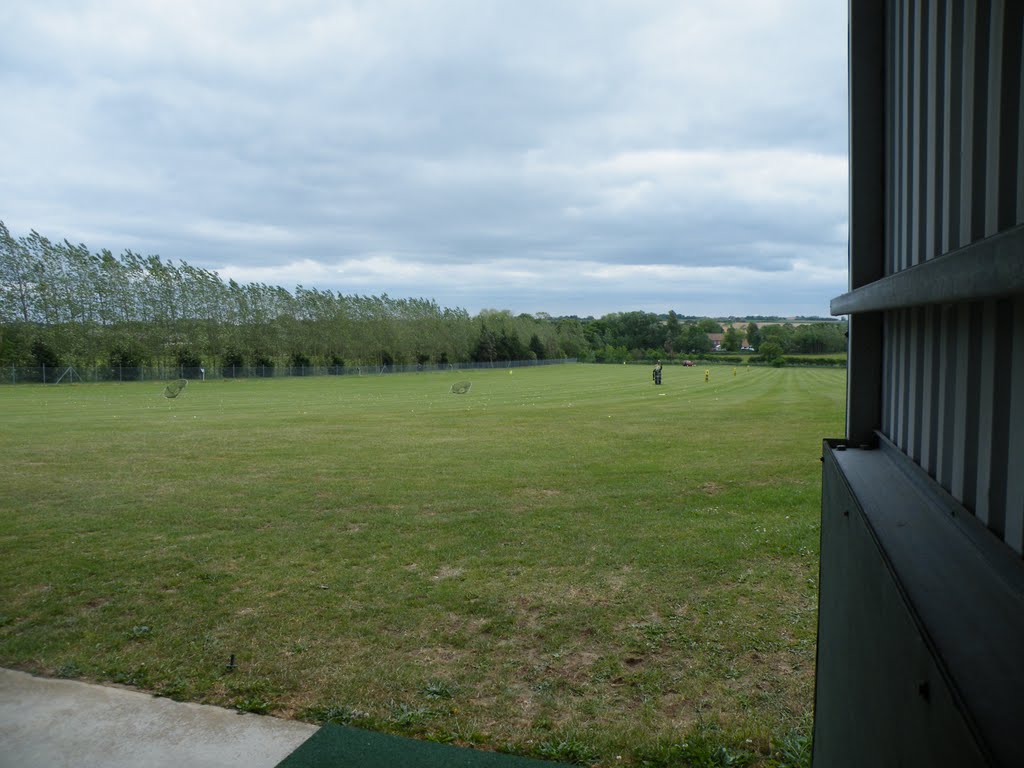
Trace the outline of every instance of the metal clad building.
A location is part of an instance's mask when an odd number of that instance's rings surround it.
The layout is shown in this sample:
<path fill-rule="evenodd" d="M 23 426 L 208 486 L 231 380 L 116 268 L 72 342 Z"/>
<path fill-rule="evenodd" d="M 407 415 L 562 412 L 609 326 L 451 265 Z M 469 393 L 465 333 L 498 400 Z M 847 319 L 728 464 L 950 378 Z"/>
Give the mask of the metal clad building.
<path fill-rule="evenodd" d="M 832 300 L 832 314 L 850 316 L 847 436 L 826 442 L 824 453 L 821 586 L 815 737 L 815 765 L 1024 765 L 1024 749 L 1014 742 L 1024 714 L 1024 429 L 1024 0 L 850 0 L 850 292 Z"/>

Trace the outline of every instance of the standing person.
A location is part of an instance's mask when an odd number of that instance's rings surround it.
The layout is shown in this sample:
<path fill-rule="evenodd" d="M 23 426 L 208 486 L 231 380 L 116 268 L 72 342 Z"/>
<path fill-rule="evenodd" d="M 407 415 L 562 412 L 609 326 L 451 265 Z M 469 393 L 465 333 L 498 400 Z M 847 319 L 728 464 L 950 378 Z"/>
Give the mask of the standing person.
<path fill-rule="evenodd" d="M 654 383 L 660 386 L 662 377 L 662 365 L 660 360 L 657 360 L 654 368 L 652 373 L 653 375 Z"/>

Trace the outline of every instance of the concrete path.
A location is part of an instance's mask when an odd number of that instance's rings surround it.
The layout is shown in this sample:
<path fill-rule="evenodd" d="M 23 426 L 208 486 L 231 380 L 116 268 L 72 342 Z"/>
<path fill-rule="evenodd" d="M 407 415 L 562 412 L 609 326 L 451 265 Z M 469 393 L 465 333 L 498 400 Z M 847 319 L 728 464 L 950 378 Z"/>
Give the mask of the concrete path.
<path fill-rule="evenodd" d="M 137 768 L 141 766 L 160 768 L 272 768 L 318 730 L 317 726 L 274 718 L 245 714 L 210 706 L 176 702 L 131 690 L 36 677 L 20 672 L 0 668 L 0 768 Z"/>

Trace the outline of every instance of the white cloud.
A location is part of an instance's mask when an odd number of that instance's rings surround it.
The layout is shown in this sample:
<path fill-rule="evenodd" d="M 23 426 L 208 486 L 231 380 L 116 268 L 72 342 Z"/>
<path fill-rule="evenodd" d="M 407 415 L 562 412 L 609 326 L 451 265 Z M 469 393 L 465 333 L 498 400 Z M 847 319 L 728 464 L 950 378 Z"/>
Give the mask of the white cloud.
<path fill-rule="evenodd" d="M 696 151 L 660 149 L 620 154 L 584 169 L 582 175 L 590 178 L 591 184 L 602 186 L 609 191 L 610 208 L 620 210 L 627 207 L 623 202 L 652 204 L 659 199 L 662 204 L 675 207 L 682 203 L 707 202 L 716 199 L 735 204 L 824 207 L 836 212 L 845 209 L 847 162 L 845 157 L 785 149 L 726 151 Z"/>
<path fill-rule="evenodd" d="M 279 247 L 285 244 L 298 244 L 304 239 L 303 234 L 280 227 L 253 222 L 200 219 L 186 225 L 185 232 L 203 239 L 233 243 L 253 243 L 270 244 Z"/>
<path fill-rule="evenodd" d="M 335 275 L 335 271 L 322 263 L 308 259 L 270 266 L 261 266 L 237 264 L 228 264 L 216 269 L 217 274 L 224 280 L 233 280 L 239 283 L 264 283 L 272 285 L 314 285 Z"/>
<path fill-rule="evenodd" d="M 824 312 L 825 308 L 808 309 L 805 296 L 824 290 L 831 296 L 843 292 L 846 266 L 833 259 L 795 260 L 782 269 L 771 272 L 740 266 L 691 266 L 668 264 L 608 264 L 586 260 L 563 260 L 553 263 L 538 259 L 515 259 L 456 263 L 437 259 L 419 260 L 404 255 L 373 253 L 332 263 L 310 261 L 286 262 L 274 267 L 225 266 L 217 270 L 223 279 L 291 285 L 314 285 L 344 293 L 366 293 L 371 286 L 380 294 L 430 296 L 447 305 L 466 306 L 472 311 L 501 304 L 495 299 L 514 294 L 531 296 L 530 303 L 517 304 L 515 311 L 549 311 L 543 301 L 558 296 L 563 303 L 559 313 L 585 315 L 639 309 L 662 312 L 673 307 L 686 313 L 737 314 L 744 312 L 755 314 L 781 313 L 812 314 Z M 786 295 L 801 297 L 798 305 L 786 307 Z M 716 311 L 709 306 L 727 304 Z M 571 287 L 571 298 L 564 294 Z"/>

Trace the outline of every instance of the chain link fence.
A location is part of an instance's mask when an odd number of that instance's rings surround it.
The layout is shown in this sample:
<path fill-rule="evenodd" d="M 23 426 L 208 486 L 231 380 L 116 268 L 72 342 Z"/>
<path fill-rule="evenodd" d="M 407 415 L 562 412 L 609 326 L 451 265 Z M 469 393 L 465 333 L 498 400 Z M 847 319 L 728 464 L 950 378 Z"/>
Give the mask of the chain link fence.
<path fill-rule="evenodd" d="M 540 360 L 474 362 L 439 364 L 337 366 L 275 366 L 271 365 L 207 367 L 161 366 L 128 367 L 94 366 L 89 367 L 71 366 L 6 367 L 0 370 L 3 384 L 46 384 L 96 382 L 165 381 L 178 379 L 201 380 L 321 376 L 363 376 L 402 373 L 421 373 L 465 370 L 517 368 L 576 363 L 578 358 Z"/>

